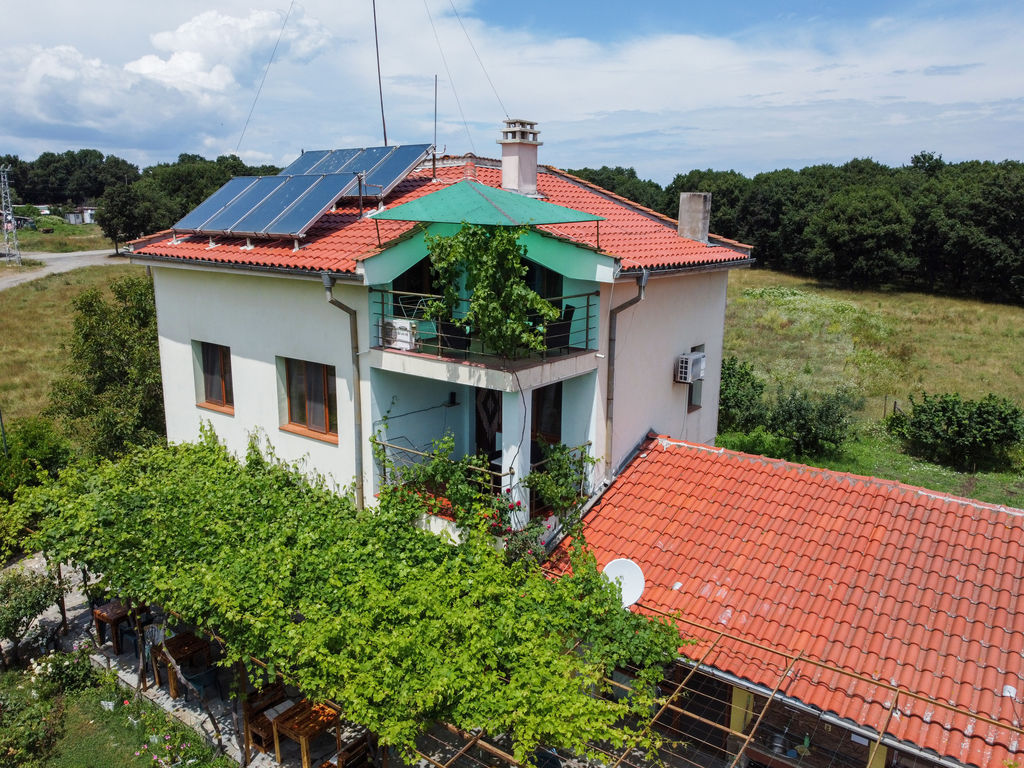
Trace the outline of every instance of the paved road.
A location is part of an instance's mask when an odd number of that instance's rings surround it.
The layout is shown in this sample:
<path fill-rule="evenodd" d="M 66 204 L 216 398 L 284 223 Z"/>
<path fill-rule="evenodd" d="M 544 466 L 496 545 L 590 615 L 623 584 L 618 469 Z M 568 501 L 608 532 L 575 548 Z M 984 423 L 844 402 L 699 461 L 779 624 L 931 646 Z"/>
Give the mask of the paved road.
<path fill-rule="evenodd" d="M 0 291 L 35 279 L 50 274 L 65 272 L 85 266 L 100 265 L 124 265 L 128 263 L 128 259 L 125 255 L 115 256 L 108 250 L 85 251 L 66 253 L 52 253 L 22 252 L 22 258 L 43 261 L 44 266 L 28 271 L 14 271 L 0 265 Z"/>

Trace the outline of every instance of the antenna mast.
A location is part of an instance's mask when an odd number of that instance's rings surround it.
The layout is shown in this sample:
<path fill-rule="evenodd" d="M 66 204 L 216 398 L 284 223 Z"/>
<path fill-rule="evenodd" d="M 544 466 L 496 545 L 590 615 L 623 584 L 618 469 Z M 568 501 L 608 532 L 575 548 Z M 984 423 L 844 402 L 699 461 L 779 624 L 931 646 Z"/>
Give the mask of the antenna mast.
<path fill-rule="evenodd" d="M 7 262 L 22 265 L 21 257 L 17 234 L 17 226 L 14 218 L 9 187 L 8 173 L 11 169 L 11 165 L 5 165 L 0 168 L 0 220 L 2 224 L 4 243 L 4 254 Z"/>
<path fill-rule="evenodd" d="M 384 109 L 382 83 L 380 61 L 379 44 L 376 9 L 376 2 L 373 0 L 372 4 L 373 12 L 374 29 L 378 79 L 379 92 L 384 146 L 388 146 L 386 128 Z"/>

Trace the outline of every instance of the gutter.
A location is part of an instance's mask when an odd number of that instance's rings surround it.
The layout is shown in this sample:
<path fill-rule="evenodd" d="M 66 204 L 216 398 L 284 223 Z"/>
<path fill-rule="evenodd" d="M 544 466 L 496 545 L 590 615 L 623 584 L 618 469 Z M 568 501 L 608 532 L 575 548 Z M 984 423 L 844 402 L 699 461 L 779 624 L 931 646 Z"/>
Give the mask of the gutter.
<path fill-rule="evenodd" d="M 335 277 L 329 273 L 325 272 L 321 274 L 327 302 L 332 305 L 344 311 L 349 317 L 351 355 L 352 359 L 354 416 L 356 481 L 355 488 L 357 509 L 362 510 L 364 506 L 363 451 L 361 412 L 361 379 L 358 352 L 358 316 L 356 310 L 343 303 L 334 297 L 333 292 Z"/>
<path fill-rule="evenodd" d="M 616 346 L 617 318 L 619 313 L 643 300 L 646 293 L 646 285 L 650 275 L 649 269 L 644 268 L 636 278 L 638 292 L 636 296 L 614 307 L 609 310 L 609 333 L 606 396 L 606 430 L 605 453 L 608 470 L 606 485 L 610 485 L 613 478 L 612 459 L 613 416 L 614 398 L 614 381 Z"/>
<path fill-rule="evenodd" d="M 296 278 L 305 278 L 314 279 L 319 276 L 329 275 L 332 280 L 339 279 L 362 283 L 362 276 L 354 272 L 320 272 L 312 270 L 300 270 L 293 267 L 280 267 L 267 265 L 247 264 L 202 260 L 131 252 L 130 257 L 130 264 L 145 264 L 149 262 L 160 265 L 167 264 L 177 268 L 210 270 L 228 272 L 252 272 L 260 274 L 280 275 Z"/>

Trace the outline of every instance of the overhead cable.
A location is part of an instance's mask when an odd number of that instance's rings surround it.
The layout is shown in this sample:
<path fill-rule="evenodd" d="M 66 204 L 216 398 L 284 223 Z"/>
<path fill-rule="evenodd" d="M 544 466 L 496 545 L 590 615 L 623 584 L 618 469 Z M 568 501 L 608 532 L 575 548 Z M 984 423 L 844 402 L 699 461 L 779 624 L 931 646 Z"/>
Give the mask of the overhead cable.
<path fill-rule="evenodd" d="M 235 152 L 237 155 L 248 125 L 253 114 L 257 102 L 274 59 L 291 13 L 294 6 L 294 0 L 292 0 L 283 22 L 276 42 L 272 51 L 249 112 L 240 135 Z"/>
<path fill-rule="evenodd" d="M 423 0 L 424 7 L 426 12 L 448 77 L 467 136 L 471 150 L 476 155 L 475 146 L 457 92 L 444 52 L 440 39 L 426 0 Z"/>

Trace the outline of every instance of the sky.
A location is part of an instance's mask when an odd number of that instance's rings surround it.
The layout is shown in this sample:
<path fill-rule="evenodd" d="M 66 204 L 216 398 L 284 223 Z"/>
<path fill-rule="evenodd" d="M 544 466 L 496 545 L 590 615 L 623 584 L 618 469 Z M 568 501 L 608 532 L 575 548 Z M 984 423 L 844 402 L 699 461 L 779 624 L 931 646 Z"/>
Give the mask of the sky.
<path fill-rule="evenodd" d="M 440 151 L 497 157 L 501 121 L 507 116 L 537 121 L 541 134 L 540 162 L 564 168 L 628 166 L 662 184 L 693 168 L 735 169 L 745 174 L 867 157 L 900 166 L 922 149 L 942 154 L 946 161 L 1024 159 L 1024 3 L 993 0 L 862 0 L 858 2 L 641 0 L 634 3 L 568 0 L 375 0 L 388 144 L 434 142 L 434 78 L 438 76 L 436 142 Z M 285 165 L 303 149 L 381 145 L 383 140 L 371 0 L 177 0 L 167 2 L 51 0 L 43 15 L 31 3 L 4 3 L 5 67 L 0 82 L 0 150 L 30 161 L 45 151 L 94 148 L 144 166 L 174 160 L 183 151 L 211 157 L 236 152 L 247 162 Z"/>

